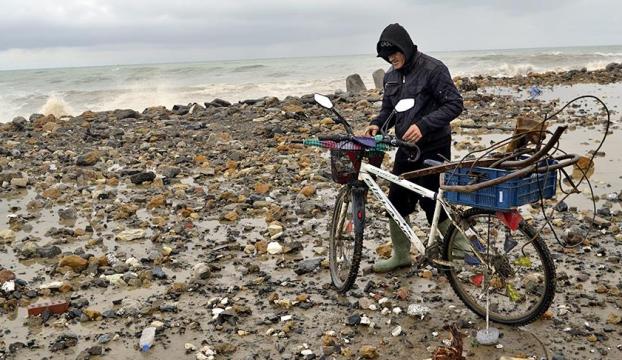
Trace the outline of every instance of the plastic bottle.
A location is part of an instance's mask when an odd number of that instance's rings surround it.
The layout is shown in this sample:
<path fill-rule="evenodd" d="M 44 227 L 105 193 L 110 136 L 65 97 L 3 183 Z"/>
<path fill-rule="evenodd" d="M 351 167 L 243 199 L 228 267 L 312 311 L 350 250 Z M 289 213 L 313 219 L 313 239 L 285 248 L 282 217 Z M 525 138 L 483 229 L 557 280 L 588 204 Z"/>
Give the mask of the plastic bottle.
<path fill-rule="evenodd" d="M 149 326 L 151 327 L 146 327 L 142 332 L 142 334 L 139 341 L 139 345 L 140 351 L 146 352 L 147 351 L 151 348 L 154 342 L 155 335 L 156 331 L 155 327 Z"/>

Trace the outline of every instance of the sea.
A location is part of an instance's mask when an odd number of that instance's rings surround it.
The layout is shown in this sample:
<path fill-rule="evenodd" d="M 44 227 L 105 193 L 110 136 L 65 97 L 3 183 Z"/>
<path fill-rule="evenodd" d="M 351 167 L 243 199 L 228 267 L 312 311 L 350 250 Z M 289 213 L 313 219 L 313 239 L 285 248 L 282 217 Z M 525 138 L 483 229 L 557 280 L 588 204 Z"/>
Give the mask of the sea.
<path fill-rule="evenodd" d="M 378 69 L 388 69 L 388 63 L 372 54 L 344 56 L 237 60 L 183 63 L 120 65 L 89 67 L 16 70 L 0 71 L 0 122 L 7 122 L 18 116 L 28 117 L 34 113 L 61 115 L 77 115 L 87 110 L 98 111 L 120 109 L 134 109 L 140 111 L 147 107 L 163 105 L 169 108 L 176 104 L 203 103 L 218 98 L 233 102 L 270 96 L 275 96 L 281 99 L 289 95 L 298 96 L 311 93 L 332 93 L 338 90 L 345 90 L 345 78 L 352 73 L 360 74 L 367 87 L 373 87 L 372 73 Z M 600 69 L 613 62 L 622 63 L 622 45 L 612 46 L 486 50 L 440 52 L 427 52 L 445 63 L 453 76 L 468 76 L 479 75 L 506 76 L 523 75 L 529 72 L 562 71 L 585 68 L 589 70 Z"/>

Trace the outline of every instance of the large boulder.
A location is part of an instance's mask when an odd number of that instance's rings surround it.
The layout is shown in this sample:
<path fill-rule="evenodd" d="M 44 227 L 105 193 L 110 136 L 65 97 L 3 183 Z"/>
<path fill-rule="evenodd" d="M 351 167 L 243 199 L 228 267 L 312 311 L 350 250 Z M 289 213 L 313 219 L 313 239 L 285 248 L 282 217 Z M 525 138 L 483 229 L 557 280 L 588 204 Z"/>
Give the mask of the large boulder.
<path fill-rule="evenodd" d="M 349 75 L 346 79 L 346 89 L 348 93 L 359 93 L 367 90 L 365 85 L 362 80 L 359 74 L 351 74 L 353 75 Z"/>
<path fill-rule="evenodd" d="M 376 89 L 383 89 L 383 82 L 385 74 L 385 72 L 383 69 L 379 69 L 375 71 L 374 71 L 372 75 L 374 83 Z"/>

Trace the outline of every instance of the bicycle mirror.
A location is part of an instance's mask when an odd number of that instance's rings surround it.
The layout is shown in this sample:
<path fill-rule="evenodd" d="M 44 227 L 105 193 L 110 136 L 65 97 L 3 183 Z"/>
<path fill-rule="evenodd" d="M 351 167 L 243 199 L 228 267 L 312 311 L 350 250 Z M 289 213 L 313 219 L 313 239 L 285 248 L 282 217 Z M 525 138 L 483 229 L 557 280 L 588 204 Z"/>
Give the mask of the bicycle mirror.
<path fill-rule="evenodd" d="M 407 99 L 402 99 L 397 103 L 395 107 L 395 111 L 399 112 L 403 112 L 408 110 L 414 107 L 415 102 L 415 98 L 405 98 Z"/>
<path fill-rule="evenodd" d="M 328 97 L 316 93 L 315 95 L 314 93 L 314 100 L 323 107 L 328 109 L 332 109 L 333 107 L 333 105 L 331 101 Z"/>

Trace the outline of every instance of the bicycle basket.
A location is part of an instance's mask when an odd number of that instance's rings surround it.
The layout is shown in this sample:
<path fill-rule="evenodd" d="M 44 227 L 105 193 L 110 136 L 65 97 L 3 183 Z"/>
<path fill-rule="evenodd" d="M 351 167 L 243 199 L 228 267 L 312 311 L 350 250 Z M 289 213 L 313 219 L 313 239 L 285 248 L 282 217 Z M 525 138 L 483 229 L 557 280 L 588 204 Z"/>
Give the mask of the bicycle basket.
<path fill-rule="evenodd" d="M 384 152 L 380 151 L 366 150 L 356 150 L 330 149 L 331 159 L 331 173 L 333 181 L 334 181 L 340 184 L 345 184 L 357 179 L 360 170 L 361 162 L 364 157 L 368 158 L 370 164 L 377 167 L 380 166 L 384 157 Z"/>

